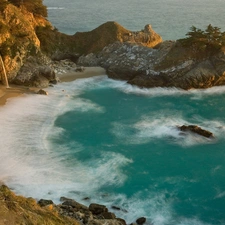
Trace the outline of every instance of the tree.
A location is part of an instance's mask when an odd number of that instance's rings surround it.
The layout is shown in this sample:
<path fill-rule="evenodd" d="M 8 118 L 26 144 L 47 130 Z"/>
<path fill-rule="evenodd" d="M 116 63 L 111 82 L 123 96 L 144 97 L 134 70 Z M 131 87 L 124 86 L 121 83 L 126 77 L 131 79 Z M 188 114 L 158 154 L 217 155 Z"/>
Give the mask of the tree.
<path fill-rule="evenodd" d="M 204 31 L 193 26 L 191 27 L 189 32 L 185 35 L 188 37 L 179 41 L 185 46 L 189 46 L 193 48 L 196 52 L 200 53 L 204 53 L 213 54 L 219 51 L 225 44 L 225 33 L 220 31 L 220 28 L 216 27 L 213 27 L 210 23 Z"/>

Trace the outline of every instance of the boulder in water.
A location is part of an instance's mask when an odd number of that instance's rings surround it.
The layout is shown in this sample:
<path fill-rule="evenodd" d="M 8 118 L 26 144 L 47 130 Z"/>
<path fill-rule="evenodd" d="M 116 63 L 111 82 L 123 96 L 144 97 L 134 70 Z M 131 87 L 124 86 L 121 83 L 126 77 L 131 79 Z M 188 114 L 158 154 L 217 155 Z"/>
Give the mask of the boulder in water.
<path fill-rule="evenodd" d="M 145 217 L 141 217 L 137 219 L 136 222 L 138 225 L 141 225 L 145 223 L 146 222 L 146 218 Z"/>
<path fill-rule="evenodd" d="M 188 132 L 192 132 L 197 134 L 208 138 L 212 138 L 213 137 L 213 133 L 207 130 L 205 130 L 200 127 L 196 125 L 182 125 L 184 126 L 180 126 L 179 128 L 181 131 Z"/>

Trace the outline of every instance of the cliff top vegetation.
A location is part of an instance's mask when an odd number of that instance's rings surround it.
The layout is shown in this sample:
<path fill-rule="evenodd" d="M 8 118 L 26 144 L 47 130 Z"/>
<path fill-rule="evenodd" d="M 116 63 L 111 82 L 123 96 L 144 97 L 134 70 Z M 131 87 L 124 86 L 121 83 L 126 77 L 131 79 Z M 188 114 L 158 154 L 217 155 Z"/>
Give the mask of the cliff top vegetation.
<path fill-rule="evenodd" d="M 43 6 L 43 0 L 1 0 L 0 5 L 0 10 L 2 11 L 5 7 L 6 5 L 11 3 L 12 4 L 18 7 L 22 7 L 26 8 L 26 10 L 32 13 L 43 16 L 43 17 L 47 17 L 47 8 L 44 4 Z"/>

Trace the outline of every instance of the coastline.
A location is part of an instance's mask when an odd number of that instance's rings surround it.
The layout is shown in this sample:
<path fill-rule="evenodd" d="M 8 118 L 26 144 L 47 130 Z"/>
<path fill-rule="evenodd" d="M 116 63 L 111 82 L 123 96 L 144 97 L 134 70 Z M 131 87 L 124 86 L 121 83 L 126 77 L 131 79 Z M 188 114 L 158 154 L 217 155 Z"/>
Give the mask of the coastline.
<path fill-rule="evenodd" d="M 73 81 L 77 79 L 87 78 L 97 76 L 106 75 L 106 72 L 104 68 L 100 67 L 84 67 L 84 70 L 81 72 L 70 72 L 59 74 L 57 74 L 57 76 L 60 80 L 62 82 L 68 82 Z"/>
<path fill-rule="evenodd" d="M 25 197 L 16 192 L 8 186 L 5 186 L 9 185 L 0 179 L 0 197 L 5 198 L 6 195 L 10 197 L 17 205 L 13 207 L 18 210 L 15 212 L 3 204 L 7 204 L 6 200 L 2 204 L 0 211 L 5 213 L 0 216 L 0 225 L 3 220 L 13 224 L 15 220 L 24 221 L 19 212 L 22 210 L 25 214 L 29 215 L 30 211 L 32 215 L 31 221 L 37 220 L 38 221 L 46 220 L 51 222 L 51 220 L 55 221 L 58 220 L 56 224 L 84 224 L 91 225 L 93 221 L 97 221 L 99 225 L 105 224 L 105 222 L 117 225 L 126 225 L 125 220 L 119 218 L 112 212 L 108 211 L 105 205 L 100 205 L 95 203 L 91 203 L 89 207 L 81 204 L 72 199 L 68 199 L 60 200 L 60 204 L 55 204 L 52 200 L 38 199 L 35 197 L 37 196 Z M 15 98 L 23 95 L 24 94 L 36 94 L 40 88 L 32 87 L 27 87 L 16 85 L 10 85 L 10 88 L 6 88 L 2 83 L 0 86 L 0 107 L 4 107 L 6 105 L 9 98 Z M 88 78 L 91 77 L 105 75 L 105 70 L 100 67 L 90 67 L 81 72 L 68 72 L 70 73 L 57 74 L 57 76 L 60 80 L 60 82 L 69 82 L 78 79 Z M 96 213 L 95 211 L 101 209 L 101 214 Z M 40 211 L 42 211 L 42 216 L 38 216 Z M 14 216 L 11 219 L 9 216 L 10 214 Z M 26 209 L 23 208 L 26 203 Z M 82 216 L 80 212 L 83 212 Z M 57 85 L 54 86 L 57 88 Z M 73 211 L 70 209 L 73 208 Z M 1 208 L 6 207 L 3 209 Z"/>
<path fill-rule="evenodd" d="M 17 97 L 22 95 L 23 93 L 28 92 L 28 89 L 23 87 L 18 86 L 10 85 L 10 88 L 6 88 L 5 86 L 1 85 L 0 86 L 0 106 L 4 106 L 9 98 Z"/>
<path fill-rule="evenodd" d="M 24 93 L 35 94 L 41 88 L 33 87 L 27 87 L 16 85 L 10 85 L 10 88 L 6 88 L 5 86 L 1 84 L 0 87 L 0 106 L 4 106 L 7 102 L 8 99 L 11 98 L 17 97 L 23 95 Z M 83 72 L 69 72 L 55 75 L 59 78 L 60 82 L 69 82 L 73 81 L 77 79 L 81 79 L 86 78 L 97 76 L 106 75 L 106 70 L 101 67 L 85 67 Z"/>

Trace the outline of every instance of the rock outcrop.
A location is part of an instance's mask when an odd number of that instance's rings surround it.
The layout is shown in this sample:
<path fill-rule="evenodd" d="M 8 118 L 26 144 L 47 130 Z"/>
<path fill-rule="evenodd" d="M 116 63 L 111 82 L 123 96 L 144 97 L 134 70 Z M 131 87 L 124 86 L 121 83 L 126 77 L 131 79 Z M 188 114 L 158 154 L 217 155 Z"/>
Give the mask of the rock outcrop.
<path fill-rule="evenodd" d="M 0 23 L 1 27 L 0 34 L 1 32 L 0 41 L 0 52 L 4 60 L 4 64 L 7 72 L 8 80 L 11 81 L 16 77 L 18 72 L 23 65 L 29 55 L 36 55 L 40 50 L 40 42 L 36 34 L 35 30 L 36 26 L 51 26 L 49 22 L 45 19 L 40 16 L 35 16 L 23 8 L 19 8 L 11 4 L 7 4 L 5 8 L 2 11 L 0 15 Z"/>
<path fill-rule="evenodd" d="M 15 195 L 7 186 L 1 184 L 0 189 L 0 224 L 33 224 L 64 225 L 62 224 L 71 225 L 102 225 L 106 224 L 111 225 L 126 225 L 126 223 L 123 219 L 117 218 L 114 213 L 108 212 L 108 210 L 105 206 L 97 204 L 92 204 L 88 207 L 77 202 L 71 199 L 62 198 L 63 202 L 58 205 L 54 204 L 52 200 L 48 200 L 42 199 L 37 203 L 35 199 L 31 198 L 27 198 L 20 196 Z"/>
<path fill-rule="evenodd" d="M 18 7 L 8 2 L 0 6 L 0 53 L 3 59 L 7 77 L 10 83 L 29 86 L 47 87 L 49 82 L 55 82 L 56 78 L 51 67 L 51 60 L 57 60 L 69 59 L 75 63 L 80 55 L 81 54 L 87 54 L 91 52 L 95 53 L 102 50 L 104 47 L 117 41 L 122 42 L 129 42 L 144 46 L 152 47 L 163 41 L 162 38 L 152 30 L 151 26 L 147 25 L 141 32 L 133 32 L 124 28 L 116 22 L 108 22 L 89 32 L 78 32 L 73 35 L 68 35 L 58 32 L 43 16 L 31 13 L 23 6 Z M 3 69 L 0 65 L 0 74 L 3 74 Z M 0 81 L 4 82 L 2 76 L 0 77 Z"/>
<path fill-rule="evenodd" d="M 178 126 L 179 130 L 181 130 L 183 132 L 190 132 L 203 136 L 207 138 L 212 138 L 214 137 L 213 133 L 207 130 L 203 129 L 200 127 L 196 125 L 184 125 L 179 127 Z"/>
<path fill-rule="evenodd" d="M 156 33 L 151 27 L 151 25 L 146 25 L 142 31 L 138 31 L 134 32 L 126 29 L 119 24 L 113 21 L 109 22 L 106 22 L 95 29 L 89 32 L 77 32 L 74 36 L 74 43 L 77 47 L 77 51 L 82 54 L 96 53 L 102 50 L 106 46 L 113 43 L 118 41 L 122 43 L 127 42 L 149 47 L 153 47 L 162 42 L 161 36 Z"/>
<path fill-rule="evenodd" d="M 80 57 L 78 61 L 78 65 L 91 66 L 101 66 L 105 68 L 109 77 L 115 79 L 127 80 L 128 83 L 142 87 L 175 87 L 187 90 L 193 88 L 206 88 L 214 86 L 225 85 L 225 56 L 224 52 L 220 52 L 210 57 L 204 58 L 199 58 L 188 48 L 181 46 L 179 42 L 171 41 L 165 41 L 154 48 L 150 48 L 130 43 L 115 43 L 106 47 L 100 52 L 96 54 L 91 53 L 85 56 Z"/>

